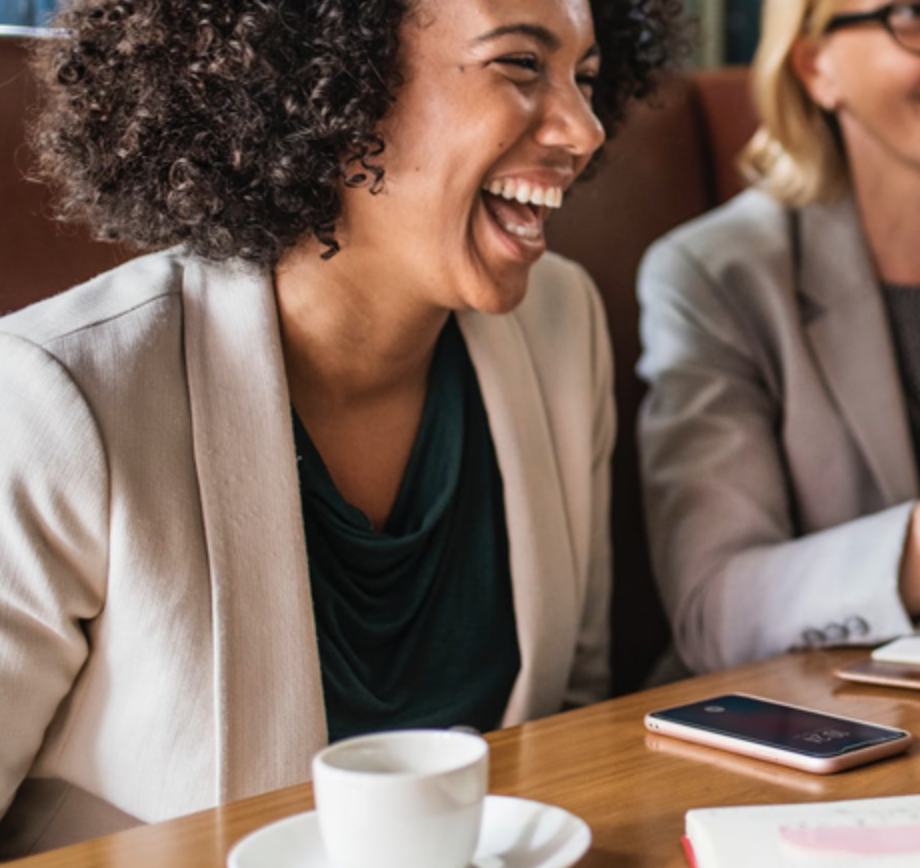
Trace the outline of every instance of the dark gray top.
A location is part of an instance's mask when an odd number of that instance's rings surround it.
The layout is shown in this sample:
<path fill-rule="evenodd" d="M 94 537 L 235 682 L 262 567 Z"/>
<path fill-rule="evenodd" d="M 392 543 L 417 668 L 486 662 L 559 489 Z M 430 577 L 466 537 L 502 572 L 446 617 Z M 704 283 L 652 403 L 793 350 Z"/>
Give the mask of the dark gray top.
<path fill-rule="evenodd" d="M 907 407 L 912 441 L 915 455 L 920 463 L 920 285 L 907 285 L 882 282 L 881 287 L 889 318 Z"/>

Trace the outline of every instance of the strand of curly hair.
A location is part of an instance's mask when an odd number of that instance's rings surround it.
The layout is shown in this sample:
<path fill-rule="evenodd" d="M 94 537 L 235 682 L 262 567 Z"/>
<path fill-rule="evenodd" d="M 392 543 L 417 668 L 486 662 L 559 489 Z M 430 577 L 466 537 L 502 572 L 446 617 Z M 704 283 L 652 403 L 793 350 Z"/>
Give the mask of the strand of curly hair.
<path fill-rule="evenodd" d="M 35 62 L 45 101 L 32 129 L 39 173 L 53 182 L 59 197 L 59 216 L 88 223 L 98 237 L 151 249 L 182 243 L 198 255 L 215 260 L 236 257 L 273 267 L 286 251 L 311 234 L 324 245 L 327 258 L 339 249 L 335 229 L 341 215 L 340 185 L 366 186 L 373 195 L 381 189 L 386 176 L 379 160 L 386 146 L 376 132 L 400 88 L 398 31 L 413 0 L 73 0 L 54 24 L 66 35 L 44 41 L 36 52 Z M 630 100 L 647 95 L 677 43 L 678 0 L 595 0 L 591 3 L 604 64 L 596 90 L 596 109 L 610 135 L 620 122 Z"/>

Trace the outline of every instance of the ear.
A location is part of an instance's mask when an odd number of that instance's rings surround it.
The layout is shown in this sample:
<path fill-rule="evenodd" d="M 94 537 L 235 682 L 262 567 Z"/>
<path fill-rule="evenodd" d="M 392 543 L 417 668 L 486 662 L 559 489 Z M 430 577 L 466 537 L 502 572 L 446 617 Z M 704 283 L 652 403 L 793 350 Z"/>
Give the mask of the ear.
<path fill-rule="evenodd" d="M 794 72 L 814 102 L 826 111 L 835 111 L 839 106 L 841 98 L 837 82 L 834 60 L 825 41 L 803 34 L 798 37 L 791 50 L 790 61 Z"/>

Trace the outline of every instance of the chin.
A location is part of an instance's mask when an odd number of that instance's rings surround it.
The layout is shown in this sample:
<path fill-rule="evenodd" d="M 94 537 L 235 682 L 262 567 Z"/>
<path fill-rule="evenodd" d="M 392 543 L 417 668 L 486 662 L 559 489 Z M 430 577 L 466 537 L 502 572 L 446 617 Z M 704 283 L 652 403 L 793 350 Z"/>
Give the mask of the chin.
<path fill-rule="evenodd" d="M 460 288 L 459 297 L 464 308 L 487 314 L 499 315 L 508 313 L 519 306 L 527 294 L 532 263 L 503 263 L 501 267 L 496 269 L 493 262 L 491 268 L 478 269 L 470 282 Z"/>
<path fill-rule="evenodd" d="M 466 295 L 466 307 L 482 313 L 494 315 L 506 314 L 517 308 L 524 299 L 527 292 L 529 271 L 523 275 L 517 277 L 513 280 L 505 280 L 500 283 L 485 287 L 478 287 L 475 292 Z"/>

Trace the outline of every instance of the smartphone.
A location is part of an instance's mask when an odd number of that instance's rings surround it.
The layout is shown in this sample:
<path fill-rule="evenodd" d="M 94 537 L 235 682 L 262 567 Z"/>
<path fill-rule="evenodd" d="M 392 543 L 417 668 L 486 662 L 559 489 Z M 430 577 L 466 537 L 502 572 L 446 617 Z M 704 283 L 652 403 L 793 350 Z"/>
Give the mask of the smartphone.
<path fill-rule="evenodd" d="M 830 774 L 896 754 L 906 750 L 914 738 L 907 731 L 816 711 L 744 694 L 727 694 L 684 705 L 647 713 L 644 726 L 651 731 L 817 774 Z"/>
<path fill-rule="evenodd" d="M 867 658 L 856 663 L 835 669 L 834 674 L 841 679 L 870 684 L 920 690 L 920 665 L 916 665 L 878 661 L 871 658 Z"/>

